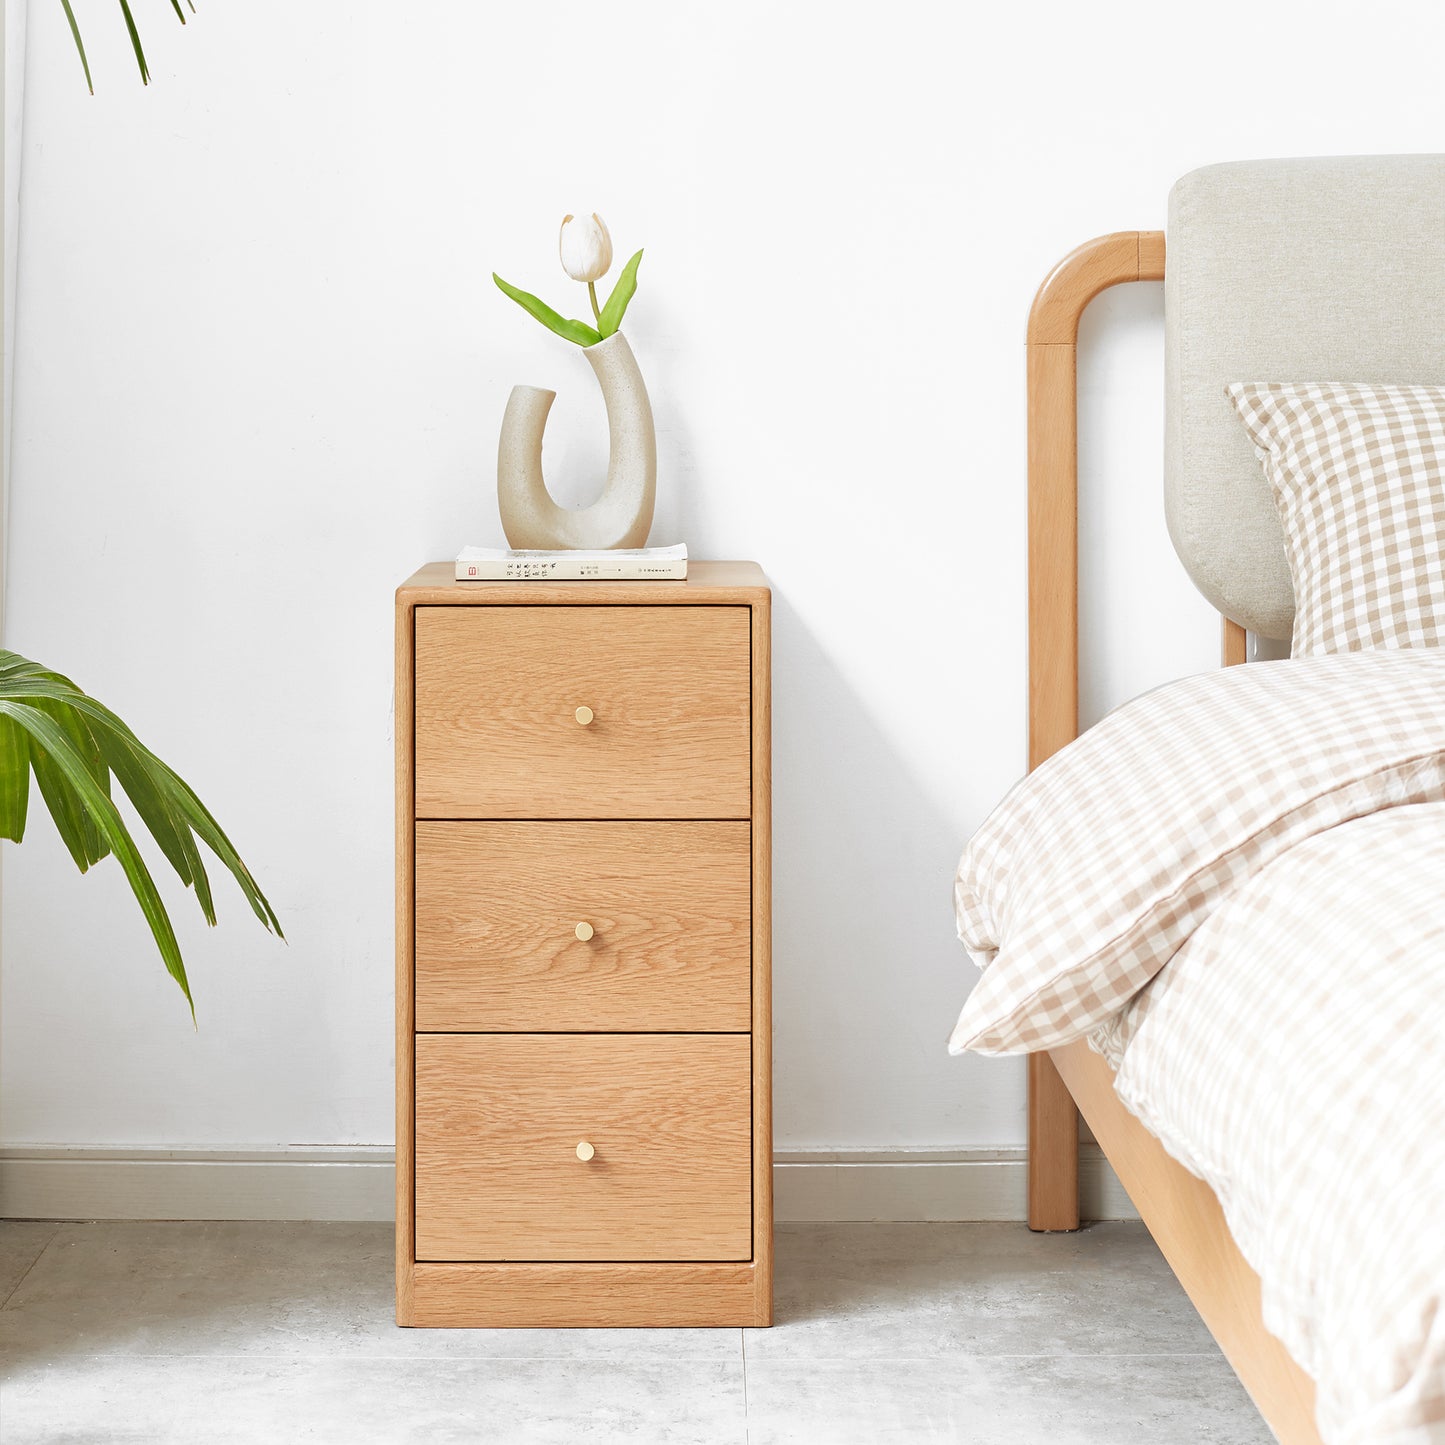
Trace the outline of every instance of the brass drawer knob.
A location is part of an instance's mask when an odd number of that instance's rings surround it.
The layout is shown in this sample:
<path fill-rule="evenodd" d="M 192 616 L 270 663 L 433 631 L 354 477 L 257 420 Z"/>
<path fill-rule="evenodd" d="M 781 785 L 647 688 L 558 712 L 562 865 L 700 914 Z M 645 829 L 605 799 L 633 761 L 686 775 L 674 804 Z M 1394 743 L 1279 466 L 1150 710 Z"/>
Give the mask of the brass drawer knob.
<path fill-rule="evenodd" d="M 574 932 L 577 939 L 584 942 L 592 939 L 594 935 L 594 928 L 589 922 L 581 921 L 576 924 Z"/>
<path fill-rule="evenodd" d="M 593 722 L 595 714 L 591 708 L 584 705 L 577 708 L 574 714 L 575 719 L 578 724 L 584 726 L 588 726 Z"/>
<path fill-rule="evenodd" d="M 576 1145 L 576 1155 L 579 1160 L 585 1162 L 589 1161 L 594 1157 L 595 1151 L 594 1147 L 590 1142 L 583 1140 Z"/>

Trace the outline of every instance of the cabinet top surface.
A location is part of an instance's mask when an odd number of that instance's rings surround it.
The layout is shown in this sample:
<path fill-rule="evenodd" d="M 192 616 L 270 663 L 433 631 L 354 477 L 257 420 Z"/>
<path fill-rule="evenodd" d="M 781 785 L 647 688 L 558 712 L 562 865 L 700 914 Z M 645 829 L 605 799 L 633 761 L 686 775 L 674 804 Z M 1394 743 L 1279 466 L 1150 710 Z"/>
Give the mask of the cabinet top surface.
<path fill-rule="evenodd" d="M 765 576 L 758 564 L 748 561 L 692 561 L 686 581 L 456 581 L 453 561 L 427 563 L 397 590 L 398 605 L 577 605 L 626 604 L 682 605 L 711 604 L 755 605 L 766 601 L 770 594 Z"/>

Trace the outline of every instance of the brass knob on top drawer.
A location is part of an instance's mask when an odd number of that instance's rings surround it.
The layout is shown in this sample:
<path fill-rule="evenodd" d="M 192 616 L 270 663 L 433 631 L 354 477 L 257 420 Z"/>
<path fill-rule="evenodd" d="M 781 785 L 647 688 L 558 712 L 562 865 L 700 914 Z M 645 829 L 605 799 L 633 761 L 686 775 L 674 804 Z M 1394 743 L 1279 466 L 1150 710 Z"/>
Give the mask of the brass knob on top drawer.
<path fill-rule="evenodd" d="M 585 1162 L 590 1161 L 594 1156 L 595 1150 L 589 1141 L 583 1140 L 576 1145 L 576 1155 L 579 1160 Z"/>
<path fill-rule="evenodd" d="M 584 726 L 588 726 L 593 722 L 595 714 L 591 708 L 584 705 L 577 708 L 574 714 L 575 719 L 578 724 Z"/>
<path fill-rule="evenodd" d="M 593 927 L 589 922 L 581 921 L 576 924 L 574 932 L 577 939 L 584 942 L 592 939 L 595 931 Z"/>

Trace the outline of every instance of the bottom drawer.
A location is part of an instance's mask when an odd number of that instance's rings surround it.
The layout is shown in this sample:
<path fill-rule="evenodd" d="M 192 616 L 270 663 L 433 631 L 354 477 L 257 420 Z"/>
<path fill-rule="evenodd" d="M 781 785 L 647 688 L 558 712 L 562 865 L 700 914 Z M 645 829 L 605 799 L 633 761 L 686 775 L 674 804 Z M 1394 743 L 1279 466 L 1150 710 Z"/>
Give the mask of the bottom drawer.
<path fill-rule="evenodd" d="M 415 1257 L 422 1261 L 575 1261 L 744 1260 L 751 1257 L 751 1052 L 749 1035 L 421 1034 L 415 1040 Z M 578 1144 L 591 1145 L 591 1158 L 579 1159 Z"/>

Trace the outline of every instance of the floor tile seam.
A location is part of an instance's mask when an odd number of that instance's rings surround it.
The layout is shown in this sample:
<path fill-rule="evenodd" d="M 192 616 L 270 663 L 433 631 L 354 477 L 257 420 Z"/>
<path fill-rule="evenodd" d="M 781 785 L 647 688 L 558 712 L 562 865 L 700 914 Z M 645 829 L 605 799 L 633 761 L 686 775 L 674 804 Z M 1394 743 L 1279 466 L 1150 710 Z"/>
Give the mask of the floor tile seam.
<path fill-rule="evenodd" d="M 135 1361 L 173 1360 L 230 1362 L 247 1361 L 305 1363 L 321 1361 L 362 1364 L 396 1363 L 463 1364 L 557 1363 L 616 1367 L 621 1364 L 663 1365 L 740 1364 L 746 1382 L 748 1359 L 731 1355 L 593 1354 L 458 1354 L 299 1352 L 252 1351 L 240 1352 L 130 1351 L 113 1349 L 45 1357 L 48 1368 L 63 1363 L 124 1360 Z M 1219 1352 L 1202 1350 L 1129 1353 L 1087 1351 L 907 1353 L 870 1353 L 866 1355 L 780 1354 L 753 1358 L 753 1365 L 851 1365 L 919 1363 L 949 1364 L 1041 1360 L 1138 1361 L 1225 1361 Z"/>
<path fill-rule="evenodd" d="M 321 1362 L 368 1365 L 390 1363 L 437 1364 L 570 1364 L 615 1367 L 630 1365 L 740 1365 L 740 1359 L 732 1355 L 675 1355 L 595 1354 L 591 1355 L 545 1354 L 494 1355 L 482 1354 L 391 1354 L 322 1352 L 286 1353 L 265 1351 L 227 1352 L 137 1351 L 115 1350 L 44 1356 L 42 1362 L 49 1370 L 65 1364 L 108 1361 L 151 1361 L 308 1363 Z"/>
<path fill-rule="evenodd" d="M 1225 1360 L 1221 1352 L 1208 1350 L 1131 1352 L 1075 1351 L 909 1353 L 893 1354 L 874 1351 L 864 1355 L 832 1355 L 792 1353 L 755 1356 L 752 1363 L 756 1365 L 786 1364 L 790 1365 L 833 1364 L 947 1363 L 1033 1360 L 1160 1361 Z"/>
<path fill-rule="evenodd" d="M 26 1280 L 52 1245 L 60 1232 L 61 1226 L 57 1222 L 42 1246 L 13 1287 L 0 1302 L 0 1313 L 10 1308 L 10 1302 L 20 1290 Z"/>
<path fill-rule="evenodd" d="M 749 1411 L 747 1355 L 747 1344 L 748 1334 L 747 1329 L 739 1330 L 744 1422 L 744 1445 L 749 1445 L 751 1434 Z"/>

